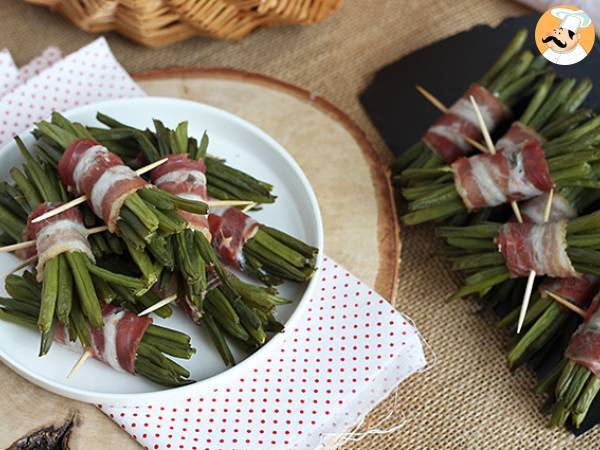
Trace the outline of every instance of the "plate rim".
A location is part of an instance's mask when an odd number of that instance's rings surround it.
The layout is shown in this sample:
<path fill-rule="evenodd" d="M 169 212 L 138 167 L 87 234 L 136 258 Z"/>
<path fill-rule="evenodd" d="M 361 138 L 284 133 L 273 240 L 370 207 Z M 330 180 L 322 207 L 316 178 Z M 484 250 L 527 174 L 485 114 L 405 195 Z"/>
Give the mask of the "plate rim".
<path fill-rule="evenodd" d="M 103 404 L 107 403 L 113 406 L 141 406 L 163 398 L 175 396 L 179 398 L 194 394 L 209 388 L 227 378 L 232 377 L 255 362 L 261 363 L 259 358 L 266 359 L 271 351 L 275 349 L 275 344 L 285 339 L 285 333 L 277 333 L 263 346 L 235 365 L 209 377 L 189 385 L 141 393 L 110 393 L 91 391 L 87 389 L 72 387 L 50 380 L 35 372 L 23 367 L 11 358 L 0 347 L 0 360 L 15 372 L 44 389 L 59 395 L 88 403 Z M 319 250 L 316 263 L 316 271 L 323 264 L 324 234 L 321 214 L 316 195 L 308 179 L 298 164 L 286 149 L 265 131 L 248 121 L 234 114 L 217 107 L 200 102 L 173 97 L 159 96 L 144 96 L 106 100 L 76 107 L 61 113 L 68 117 L 79 114 L 83 111 L 94 110 L 101 110 L 104 105 L 135 102 L 148 103 L 178 103 L 205 110 L 222 117 L 255 134 L 265 141 L 281 155 L 289 166 L 297 175 L 308 197 L 316 230 L 316 246 Z M 289 329 L 295 326 L 307 308 L 309 301 L 315 290 L 318 277 L 313 275 L 284 326 Z M 0 147 L 0 154 L 15 146 L 12 140 Z M 22 138 L 31 134 L 34 126 L 16 135 Z"/>

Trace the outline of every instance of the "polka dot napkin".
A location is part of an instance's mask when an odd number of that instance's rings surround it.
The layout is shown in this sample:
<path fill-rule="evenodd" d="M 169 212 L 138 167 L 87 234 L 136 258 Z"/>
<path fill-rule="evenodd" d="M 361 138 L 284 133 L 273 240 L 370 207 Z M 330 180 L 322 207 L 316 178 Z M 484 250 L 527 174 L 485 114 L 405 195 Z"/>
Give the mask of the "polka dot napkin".
<path fill-rule="evenodd" d="M 105 39 L 101 38 L 62 59 L 58 50 L 51 48 L 22 68 L 22 72 L 18 72 L 14 82 L 16 87 L 7 82 L 9 89 L 0 100 L 0 145 L 4 144 L 13 136 L 30 127 L 37 121 L 48 117 L 52 111 L 64 111 L 82 105 L 115 98 L 132 97 L 144 95 L 143 91 L 137 86 L 114 57 Z M 0 52 L 0 89 L 6 61 L 7 74 L 13 59 Z"/>
<path fill-rule="evenodd" d="M 286 329 L 283 341 L 264 355 L 258 355 L 254 367 L 243 372 L 235 383 L 208 390 L 204 388 L 189 398 L 179 401 L 128 408 L 101 405 L 97 406 L 147 449 L 301 449 L 332 448 L 332 441 L 361 421 L 376 404 L 388 396 L 402 380 L 423 368 L 426 364 L 421 341 L 416 329 L 384 299 L 334 261 L 326 257 L 317 274 L 319 285 L 296 329 Z M 103 38 L 58 61 L 50 51 L 28 65 L 27 76 L 17 69 L 7 51 L 0 52 L 0 81 L 17 79 L 0 99 L 0 141 L 5 142 L 13 135 L 31 126 L 34 121 L 47 117 L 52 110 L 65 110 L 75 106 L 112 98 L 145 95 L 115 59 Z"/>

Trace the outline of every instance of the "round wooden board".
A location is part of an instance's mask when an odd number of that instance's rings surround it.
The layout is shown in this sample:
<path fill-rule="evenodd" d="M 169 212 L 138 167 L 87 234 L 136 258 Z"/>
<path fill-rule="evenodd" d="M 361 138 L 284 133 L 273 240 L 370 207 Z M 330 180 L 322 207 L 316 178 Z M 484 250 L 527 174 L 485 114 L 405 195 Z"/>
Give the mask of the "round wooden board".
<path fill-rule="evenodd" d="M 227 69 L 170 69 L 139 74 L 134 77 L 149 95 L 185 98 L 215 106 L 234 113 L 258 126 L 279 141 L 293 156 L 307 175 L 317 195 L 324 221 L 326 253 L 373 287 L 391 301 L 395 294 L 399 264 L 400 243 L 394 203 L 384 167 L 363 133 L 348 116 L 326 100 L 306 90 L 262 75 Z M 125 450 L 139 448 L 133 440 L 93 406 L 65 399 L 37 388 L 0 364 L 0 396 L 3 400 L 0 404 L 0 448 L 4 448 L 21 436 L 35 429 L 66 417 L 73 411 L 79 411 L 80 425 L 73 434 L 71 449 L 75 450 L 117 448 Z M 218 148 L 208 148 L 218 156 Z"/>

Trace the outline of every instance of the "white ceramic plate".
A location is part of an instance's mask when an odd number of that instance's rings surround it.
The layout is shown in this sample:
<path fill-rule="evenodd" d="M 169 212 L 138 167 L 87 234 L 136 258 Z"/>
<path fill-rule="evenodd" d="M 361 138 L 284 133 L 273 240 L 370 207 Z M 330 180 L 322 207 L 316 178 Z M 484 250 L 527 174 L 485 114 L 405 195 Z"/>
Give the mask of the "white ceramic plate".
<path fill-rule="evenodd" d="M 89 125 L 99 125 L 94 116 L 99 110 L 125 123 L 138 127 L 152 127 L 152 118 L 158 118 L 171 128 L 181 121 L 188 120 L 190 135 L 199 137 L 206 129 L 210 137 L 209 153 L 226 158 L 228 163 L 274 185 L 278 201 L 251 215 L 256 219 L 294 235 L 319 249 L 319 265 L 323 251 L 323 233 L 320 213 L 315 195 L 307 179 L 297 164 L 282 146 L 260 129 L 234 115 L 207 105 L 171 98 L 148 97 L 104 102 L 74 109 L 65 114 L 69 119 Z M 234 381 L 237 374 L 261 362 L 272 348 L 276 347 L 283 337 L 281 333 L 256 352 L 231 369 L 226 369 L 205 331 L 191 322 L 181 311 L 176 310 L 173 316 L 165 321 L 155 317 L 155 322 L 184 332 L 191 336 L 197 352 L 191 360 L 181 362 L 192 372 L 192 378 L 199 381 L 195 384 L 174 389 L 167 389 L 139 377 L 118 372 L 95 360 L 88 360 L 71 380 L 66 380 L 66 374 L 80 356 L 54 344 L 48 356 L 38 358 L 39 334 L 22 327 L 0 321 L 0 359 L 30 381 L 52 392 L 82 401 L 123 405 L 141 405 L 159 400 L 185 396 Z M 314 288 L 316 279 L 306 284 L 285 283 L 280 289 L 281 294 L 293 303 L 277 308 L 277 318 L 289 328 L 298 321 Z M 23 162 L 15 144 L 11 142 L 0 151 L 0 179 L 8 181 L 10 168 Z M 20 262 L 14 255 L 2 254 L 0 258 L 0 273 L 5 273 Z M 28 131 L 21 136 L 28 147 L 34 140 Z M 4 296 L 4 277 L 2 277 L 0 291 Z M 235 354 L 236 360 L 240 361 L 243 355 Z"/>

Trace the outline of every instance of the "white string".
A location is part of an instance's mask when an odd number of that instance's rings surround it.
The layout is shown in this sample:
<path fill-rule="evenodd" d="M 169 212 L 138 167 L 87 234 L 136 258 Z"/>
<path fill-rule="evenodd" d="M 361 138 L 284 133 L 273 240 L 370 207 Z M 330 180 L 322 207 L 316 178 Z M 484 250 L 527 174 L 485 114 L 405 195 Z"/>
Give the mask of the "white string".
<path fill-rule="evenodd" d="M 337 433 L 331 432 L 322 433 L 321 445 L 323 449 L 332 450 L 337 450 L 347 443 L 352 442 L 357 442 L 368 436 L 375 435 L 384 435 L 394 433 L 400 430 L 407 422 L 405 415 L 402 411 L 397 411 L 397 407 L 401 383 L 393 390 L 393 404 L 390 411 L 381 419 L 364 431 L 358 431 L 363 425 L 369 413 L 364 414 L 360 419 L 349 431 Z M 433 348 L 420 332 L 414 320 L 402 313 L 402 317 L 413 327 L 422 342 L 424 350 L 426 364 L 414 373 L 421 373 L 432 369 L 438 362 L 437 356 Z M 399 416 L 399 421 L 388 428 L 379 428 L 385 423 L 393 417 L 391 416 Z M 386 400 L 389 396 L 381 400 L 380 404 Z M 431 355 L 431 363 L 428 356 Z"/>

